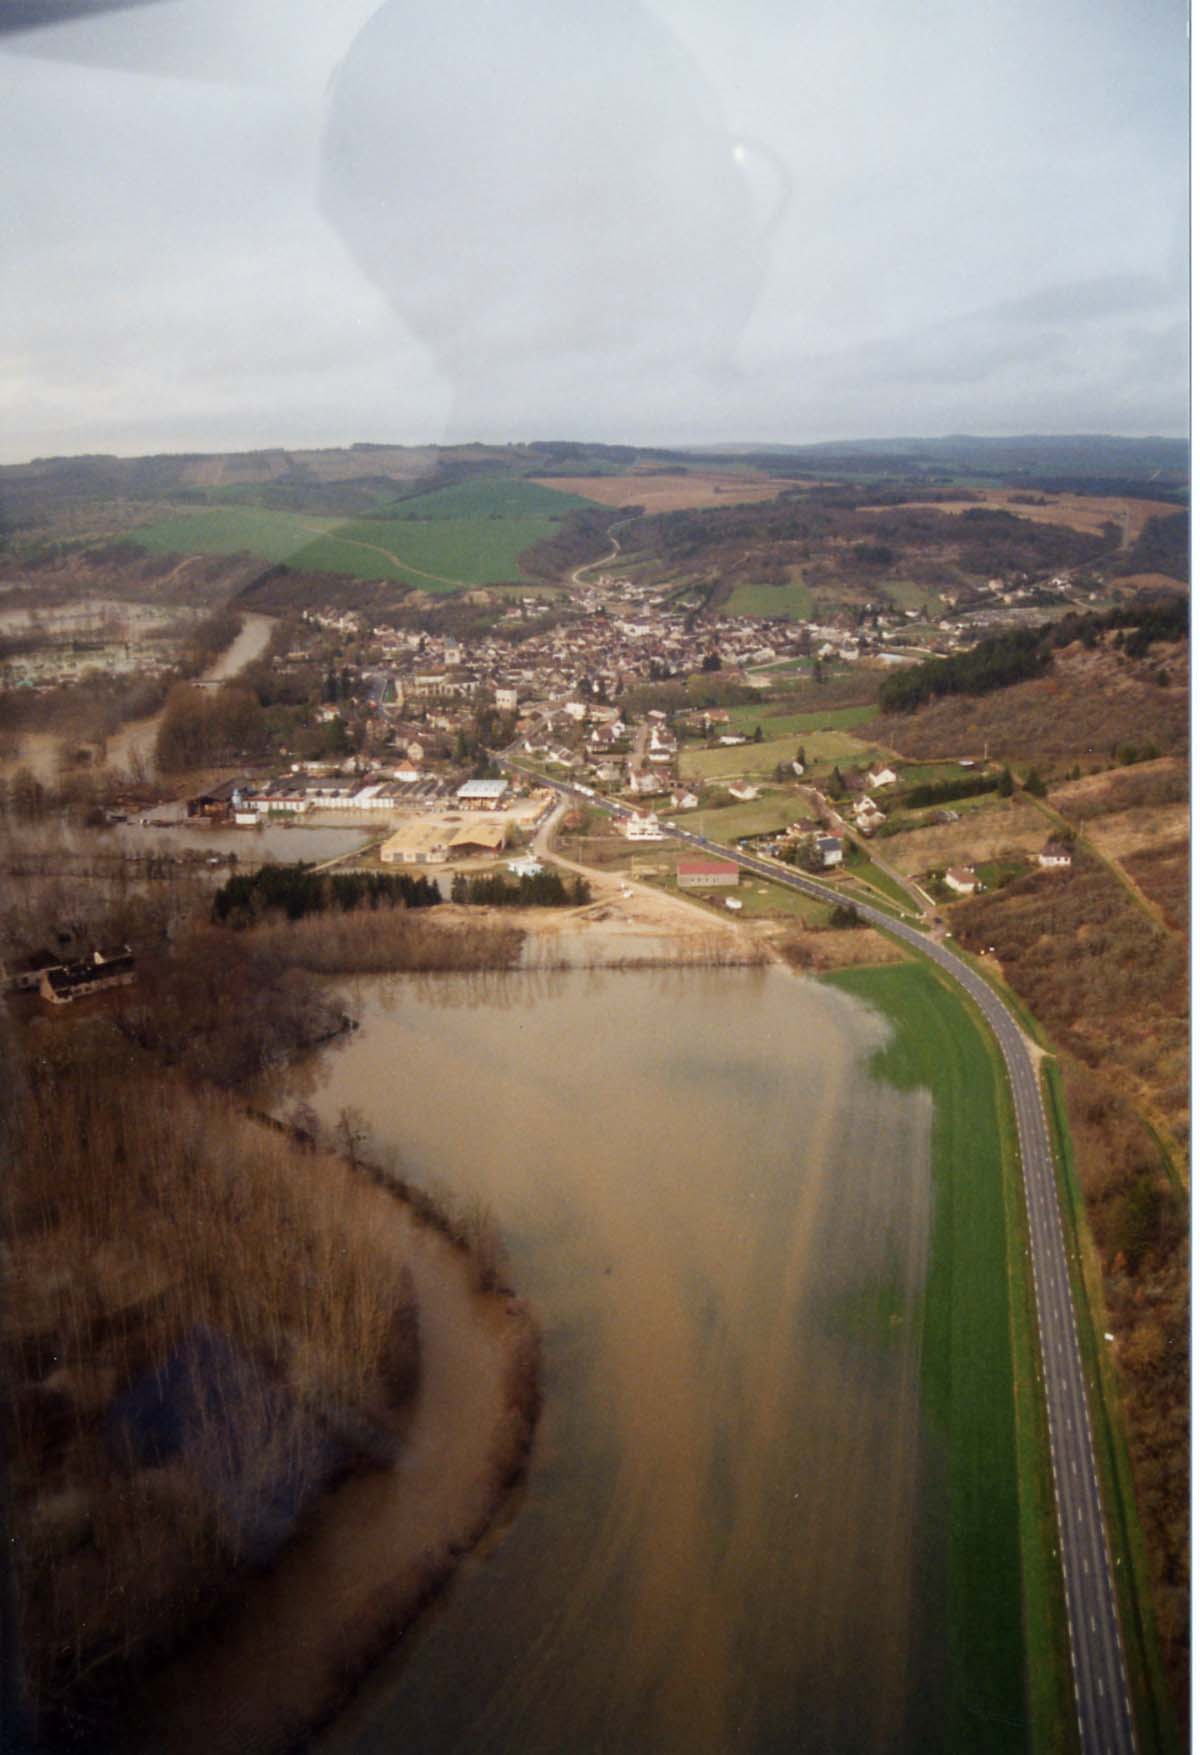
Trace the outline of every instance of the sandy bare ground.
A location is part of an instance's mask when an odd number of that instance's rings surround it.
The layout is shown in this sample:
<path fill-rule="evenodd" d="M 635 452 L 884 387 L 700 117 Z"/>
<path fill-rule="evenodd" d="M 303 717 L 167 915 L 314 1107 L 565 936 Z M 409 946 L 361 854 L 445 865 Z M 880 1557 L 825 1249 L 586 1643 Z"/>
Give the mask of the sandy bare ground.
<path fill-rule="evenodd" d="M 531 1323 L 524 1306 L 507 1295 L 478 1292 L 469 1260 L 440 1232 L 418 1222 L 407 1204 L 383 1188 L 372 1188 L 377 1208 L 376 1235 L 412 1273 L 419 1306 L 423 1380 L 405 1429 L 403 1449 L 394 1467 L 351 1479 L 321 1504 L 308 1530 L 285 1553 L 273 1573 L 251 1584 L 233 1617 L 160 1675 L 146 1693 L 133 1746 L 148 1755 L 169 1749 L 179 1755 L 260 1755 L 292 1745 L 299 1734 L 335 1709 L 354 1680 L 415 1613 L 464 1552 L 478 1541 L 502 1502 L 525 1443 L 524 1423 L 512 1406 L 514 1383 L 530 1347 Z M 312 1173 L 309 1160 L 298 1154 L 297 1174 Z"/>

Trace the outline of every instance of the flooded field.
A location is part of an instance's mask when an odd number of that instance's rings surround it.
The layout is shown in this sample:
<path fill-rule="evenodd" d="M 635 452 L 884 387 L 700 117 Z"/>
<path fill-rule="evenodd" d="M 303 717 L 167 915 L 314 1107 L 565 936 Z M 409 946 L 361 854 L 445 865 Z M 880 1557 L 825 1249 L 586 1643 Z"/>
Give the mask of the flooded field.
<path fill-rule="evenodd" d="M 495 1211 L 511 1257 L 513 1281 L 534 1303 L 546 1331 L 546 1405 L 530 1478 L 512 1527 L 461 1572 L 449 1595 L 371 1680 L 350 1711 L 317 1743 L 324 1755 L 411 1750 L 557 1755 L 562 1751 L 896 1750 L 930 1748 L 943 1697 L 938 1483 L 923 1432 L 919 1388 L 919 1314 L 930 1214 L 928 1093 L 901 1093 L 866 1073 L 887 1029 L 873 1010 L 776 967 L 750 971 L 567 972 L 369 981 L 356 986 L 362 1029 L 294 1075 L 286 1100 L 307 1099 L 330 1124 L 349 1107 L 403 1153 L 407 1175 Z"/>
<path fill-rule="evenodd" d="M 198 680 L 203 684 L 214 684 L 229 680 L 262 654 L 268 644 L 274 619 L 247 611 L 239 634 Z M 125 725 L 108 741 L 104 759 L 107 766 L 120 770 L 136 765 L 153 772 L 153 755 L 161 714 Z M 46 784 L 56 779 L 63 740 L 58 733 L 26 732 L 2 766 L 10 773 L 23 764 Z M 74 614 L 79 607 L 86 611 L 89 604 L 67 610 L 38 612 L 14 609 L 0 613 L 10 618 L 10 631 L 19 631 L 22 617 Z M 165 613 L 151 606 L 127 605 L 122 610 L 154 620 Z"/>
<path fill-rule="evenodd" d="M 248 612 L 243 615 L 242 627 L 236 638 L 205 672 L 199 680 L 202 684 L 224 682 L 235 676 L 265 651 L 274 623 L 272 618 Z M 128 724 L 109 740 L 105 758 L 109 766 L 120 770 L 138 763 L 153 771 L 153 756 L 161 715 L 156 715 L 149 719 Z"/>

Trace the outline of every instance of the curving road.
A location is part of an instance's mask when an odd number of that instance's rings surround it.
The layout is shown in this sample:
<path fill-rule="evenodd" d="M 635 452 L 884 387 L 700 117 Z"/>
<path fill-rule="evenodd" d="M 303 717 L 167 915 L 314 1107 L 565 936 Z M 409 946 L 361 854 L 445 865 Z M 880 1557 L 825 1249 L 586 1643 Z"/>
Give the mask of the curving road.
<path fill-rule="evenodd" d="M 854 901 L 862 919 L 894 936 L 939 966 L 973 1000 L 994 1033 L 1003 1054 L 1013 1098 L 1027 1210 L 1041 1357 L 1079 1731 L 1083 1755 L 1132 1755 L 1136 1745 L 1084 1376 L 1059 1208 L 1053 1157 L 1040 1083 L 1029 1042 L 1007 1006 L 983 978 L 952 951 L 882 909 Z M 672 837 L 702 851 L 733 861 L 749 871 L 828 901 L 829 887 L 798 872 L 663 823 Z M 580 788 L 549 780 L 505 756 L 508 765 L 569 797 L 580 797 Z M 618 818 L 628 813 L 589 793 L 587 802 Z"/>

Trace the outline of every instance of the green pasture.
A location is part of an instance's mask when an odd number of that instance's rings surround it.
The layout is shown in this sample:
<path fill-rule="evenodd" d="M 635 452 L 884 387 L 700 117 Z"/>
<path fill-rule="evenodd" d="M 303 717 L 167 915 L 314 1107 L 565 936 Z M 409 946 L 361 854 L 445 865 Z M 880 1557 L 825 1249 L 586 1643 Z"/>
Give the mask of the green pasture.
<path fill-rule="evenodd" d="M 386 509 L 392 521 L 418 521 L 457 522 L 484 519 L 547 519 L 554 522 L 572 510 L 594 508 L 594 503 L 576 495 L 547 488 L 535 482 L 517 479 L 502 478 L 470 480 L 431 492 L 390 502 Z"/>
<path fill-rule="evenodd" d="M 977 768 L 965 769 L 957 761 L 946 762 L 906 763 L 892 762 L 892 766 L 898 777 L 897 786 L 902 789 L 907 787 L 953 780 L 974 780 L 983 770 Z M 888 795 L 885 788 L 883 795 Z"/>
<path fill-rule="evenodd" d="M 673 814 L 661 813 L 666 819 L 708 839 L 729 845 L 743 836 L 768 834 L 785 827 L 796 818 L 800 807 L 799 800 L 791 793 L 765 793 L 759 799 L 722 808 L 693 810 Z"/>
<path fill-rule="evenodd" d="M 768 726 L 764 722 L 764 739 L 761 743 L 749 742 L 739 745 L 708 748 L 690 746 L 680 751 L 680 771 L 683 778 L 720 779 L 743 775 L 773 775 L 780 763 L 789 763 L 795 759 L 798 739 L 795 735 L 772 737 L 768 735 Z M 805 733 L 803 739 L 809 763 L 850 761 L 865 759 L 868 747 L 842 731 Z"/>
<path fill-rule="evenodd" d="M 336 520 L 301 514 L 227 505 L 165 518 L 128 532 L 128 540 L 158 553 L 222 555 L 248 553 L 273 563 L 290 563 L 302 549 L 338 526 Z M 346 566 L 336 570 L 357 570 Z"/>
<path fill-rule="evenodd" d="M 878 707 L 873 704 L 797 712 L 774 708 L 767 703 L 749 703 L 728 709 L 730 730 L 752 734 L 756 725 L 762 724 L 765 739 L 825 731 L 849 731 L 878 717 Z"/>
<path fill-rule="evenodd" d="M 927 1088 L 934 1098 L 931 1150 L 934 1202 L 922 1328 L 922 1395 L 932 1440 L 939 1507 L 932 1509 L 943 1555 L 947 1681 L 940 1747 L 947 1751 L 1008 1751 L 1062 1747 L 1058 1729 L 1071 1726 L 1070 1672 L 1059 1637 L 1061 1599 L 1057 1571 L 1047 1558 L 1053 1527 L 1044 1498 L 1045 1447 L 1025 1429 L 1036 1401 L 1032 1330 L 1028 1319 L 1019 1175 L 1010 1105 L 998 1053 L 970 1006 L 927 965 L 912 963 L 832 974 L 825 979 L 873 1006 L 892 1023 L 893 1037 L 871 1062 L 870 1072 L 902 1089 Z"/>
<path fill-rule="evenodd" d="M 811 592 L 802 581 L 796 580 L 785 585 L 739 584 L 721 609 L 725 615 L 761 618 L 780 617 L 798 621 L 811 619 L 813 603 Z"/>
<path fill-rule="evenodd" d="M 300 569 L 410 582 L 424 590 L 442 592 L 520 578 L 519 555 L 552 533 L 558 520 L 585 502 L 526 481 L 470 482 L 391 504 L 388 516 L 340 520 L 228 504 L 166 518 L 129 533 L 129 539 L 151 550 L 182 554 L 247 554 Z"/>
<path fill-rule="evenodd" d="M 937 604 L 937 589 L 929 585 L 922 585 L 914 581 L 901 579 L 885 579 L 880 582 L 880 589 L 902 610 L 916 610 L 919 614 L 927 603 L 933 605 Z"/>

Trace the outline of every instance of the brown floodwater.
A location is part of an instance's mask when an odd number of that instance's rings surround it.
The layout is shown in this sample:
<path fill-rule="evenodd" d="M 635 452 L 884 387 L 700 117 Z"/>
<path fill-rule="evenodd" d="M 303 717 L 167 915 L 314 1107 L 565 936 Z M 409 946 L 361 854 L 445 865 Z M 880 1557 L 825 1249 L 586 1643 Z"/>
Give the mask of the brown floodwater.
<path fill-rule="evenodd" d="M 200 682 L 210 684 L 229 680 L 262 654 L 270 638 L 275 619 L 253 612 L 245 612 L 238 635 L 204 672 Z M 161 717 L 161 712 L 147 719 L 127 722 L 108 741 L 105 753 L 105 764 L 116 770 L 127 769 L 131 762 L 139 763 L 149 772 L 153 771 L 153 754 Z M 59 733 L 29 731 L 22 735 L 15 755 L 2 766 L 9 772 L 26 765 L 42 782 L 52 782 L 57 778 L 63 739 Z M 123 607 L 133 616 L 152 616 L 159 612 L 152 606 L 132 604 Z"/>
<path fill-rule="evenodd" d="M 240 631 L 231 643 L 203 673 L 199 682 L 213 684 L 229 680 L 237 675 L 265 651 L 274 625 L 274 619 L 256 613 L 244 612 Z M 154 750 L 162 714 L 126 724 L 108 740 L 105 755 L 106 765 L 117 770 L 126 769 L 133 763 L 140 763 L 149 773 L 154 771 Z"/>
<path fill-rule="evenodd" d="M 847 996 L 775 967 L 760 970 L 592 971 L 370 980 L 356 986 L 362 1029 L 296 1074 L 294 1086 L 331 1123 L 349 1105 L 402 1154 L 408 1176 L 491 1207 L 507 1244 L 515 1287 L 532 1300 L 544 1329 L 546 1402 L 529 1478 L 510 1524 L 461 1570 L 449 1593 L 385 1661 L 317 1746 L 327 1755 L 401 1750 L 536 1755 L 576 1752 L 878 1751 L 927 1747 L 921 1726 L 938 1718 L 937 1484 L 923 1435 L 919 1388 L 919 1309 L 929 1227 L 929 1098 L 873 1080 L 868 1062 L 887 1034 L 881 1018 Z"/>

